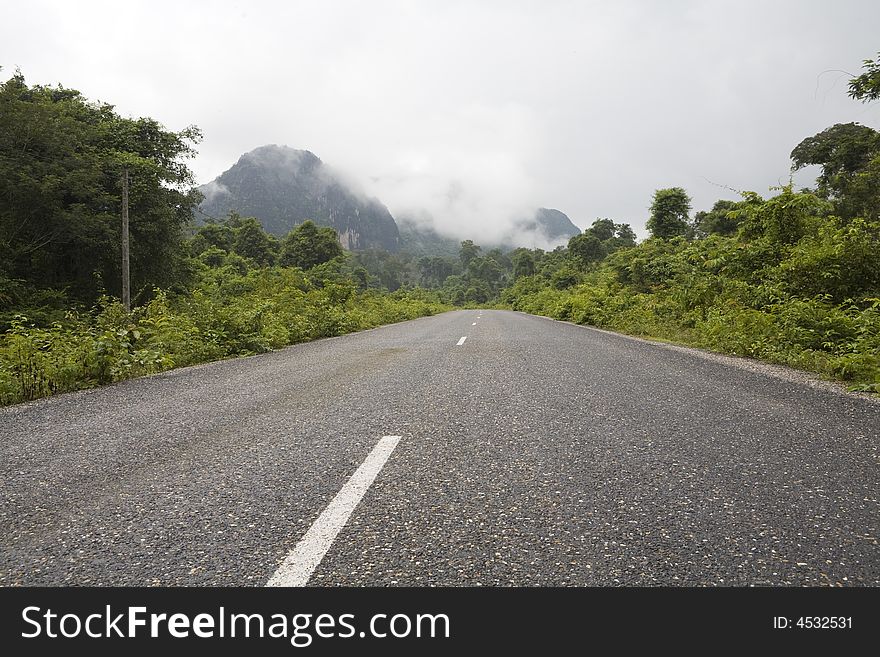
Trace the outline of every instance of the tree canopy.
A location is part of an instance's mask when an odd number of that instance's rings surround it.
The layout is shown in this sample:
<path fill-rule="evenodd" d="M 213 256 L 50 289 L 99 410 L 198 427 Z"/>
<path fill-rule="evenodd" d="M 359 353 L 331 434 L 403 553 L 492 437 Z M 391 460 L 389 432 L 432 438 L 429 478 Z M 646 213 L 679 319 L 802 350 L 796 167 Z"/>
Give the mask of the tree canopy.
<path fill-rule="evenodd" d="M 307 220 L 293 229 L 281 241 L 281 264 L 285 266 L 295 266 L 306 269 L 322 264 L 342 255 L 343 249 L 339 243 L 337 233 L 333 228 L 317 226 L 314 222 Z"/>
<path fill-rule="evenodd" d="M 689 215 L 691 208 L 691 199 L 682 187 L 655 190 L 649 216 L 646 226 L 653 236 L 663 239 L 669 239 L 673 237 L 687 235 L 689 228 Z"/>
<path fill-rule="evenodd" d="M 833 125 L 819 133 L 800 142 L 791 153 L 792 169 L 797 170 L 808 165 L 817 165 L 822 168 L 817 181 L 819 195 L 833 200 L 836 213 L 847 219 L 857 216 L 880 217 L 880 133 L 872 128 L 855 123 Z"/>
<path fill-rule="evenodd" d="M 740 222 L 739 217 L 735 211 L 739 205 L 737 201 L 723 200 L 717 200 L 710 211 L 703 211 L 697 212 L 694 218 L 694 226 L 698 236 L 703 237 L 713 234 L 730 236 L 736 233 Z"/>
<path fill-rule="evenodd" d="M 880 99 L 880 52 L 875 60 L 868 59 L 863 61 L 864 73 L 850 80 L 848 93 L 852 98 L 866 102 Z"/>
<path fill-rule="evenodd" d="M 189 221 L 200 196 L 192 190 L 193 176 L 186 164 L 202 134 L 193 126 L 178 132 L 169 131 L 151 118 L 121 118 L 110 104 L 88 102 L 78 91 L 58 86 L 28 86 L 19 72 L 0 86 L 0 287 L 14 288 L 13 281 L 25 281 L 32 288 L 61 290 L 72 299 L 89 302 L 105 291 L 118 294 L 121 285 L 120 246 L 121 177 L 125 167 L 130 173 L 131 290 L 135 291 L 176 284 L 184 275 L 181 245 L 181 228 Z"/>

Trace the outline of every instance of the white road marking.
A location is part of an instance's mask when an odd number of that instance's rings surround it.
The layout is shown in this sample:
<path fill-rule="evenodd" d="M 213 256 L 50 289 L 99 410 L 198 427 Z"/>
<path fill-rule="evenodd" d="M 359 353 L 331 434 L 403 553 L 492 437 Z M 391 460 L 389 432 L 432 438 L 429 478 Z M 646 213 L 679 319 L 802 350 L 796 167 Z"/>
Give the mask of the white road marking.
<path fill-rule="evenodd" d="M 456 346 L 460 346 L 464 344 L 464 343 L 467 338 L 467 336 L 463 336 L 458 342 Z"/>
<path fill-rule="evenodd" d="M 401 436 L 383 436 L 364 461 L 333 499 L 285 559 L 267 583 L 267 587 L 291 587 L 304 586 L 324 557 L 338 534 L 346 524 L 352 513 L 381 470 L 400 440 Z"/>
<path fill-rule="evenodd" d="M 474 322 L 473 321 L 472 326 L 475 326 L 476 324 L 476 322 Z"/>

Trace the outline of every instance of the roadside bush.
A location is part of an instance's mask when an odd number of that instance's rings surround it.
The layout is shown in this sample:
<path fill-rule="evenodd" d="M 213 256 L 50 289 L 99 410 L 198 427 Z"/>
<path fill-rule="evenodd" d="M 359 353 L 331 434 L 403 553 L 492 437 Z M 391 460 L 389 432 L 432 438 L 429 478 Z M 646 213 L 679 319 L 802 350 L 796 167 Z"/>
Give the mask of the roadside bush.
<path fill-rule="evenodd" d="M 880 391 L 880 224 L 857 218 L 846 220 L 812 214 L 827 210 L 827 205 L 810 194 L 785 189 L 767 202 L 752 194 L 741 207 L 742 230 L 735 236 L 712 235 L 700 240 L 650 238 L 636 246 L 613 253 L 578 276 L 580 283 L 569 286 L 537 276 L 520 277 L 502 294 L 502 302 L 514 309 L 641 336 L 659 338 L 814 371 L 826 376 L 854 382 L 857 389 Z"/>
<path fill-rule="evenodd" d="M 331 336 L 436 313 L 449 309 L 433 295 L 423 291 L 399 291 L 391 294 L 374 291 L 357 292 L 356 283 L 328 269 L 306 273 L 294 268 L 241 269 L 222 262 L 216 267 L 202 268 L 198 287 L 189 294 L 171 297 L 166 291 L 156 290 L 148 303 L 127 314 L 119 303 L 105 298 L 89 313 L 78 315 L 69 312 L 65 320 L 42 328 L 23 315 L 15 316 L 0 343 L 0 404 L 9 404 L 63 392 L 95 386 L 221 358 L 262 353 L 291 344 Z"/>

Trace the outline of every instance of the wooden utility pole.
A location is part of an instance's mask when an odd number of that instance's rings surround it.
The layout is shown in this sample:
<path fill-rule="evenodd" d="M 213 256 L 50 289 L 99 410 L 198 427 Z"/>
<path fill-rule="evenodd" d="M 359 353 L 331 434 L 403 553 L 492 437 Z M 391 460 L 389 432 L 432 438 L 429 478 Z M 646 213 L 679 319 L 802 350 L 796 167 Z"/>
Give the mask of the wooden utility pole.
<path fill-rule="evenodd" d="M 124 167 L 122 183 L 122 237 L 121 241 L 122 245 L 122 302 L 126 312 L 130 312 L 131 308 L 130 293 L 130 272 L 129 249 L 129 178 L 128 167 Z"/>

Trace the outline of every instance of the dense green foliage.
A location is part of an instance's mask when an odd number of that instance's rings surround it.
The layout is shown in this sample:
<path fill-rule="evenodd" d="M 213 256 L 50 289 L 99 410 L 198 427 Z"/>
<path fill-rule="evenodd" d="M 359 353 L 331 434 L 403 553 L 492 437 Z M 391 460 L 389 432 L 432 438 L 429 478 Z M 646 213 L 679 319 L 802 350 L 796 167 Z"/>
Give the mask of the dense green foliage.
<path fill-rule="evenodd" d="M 234 356 L 254 354 L 309 340 L 338 335 L 391 322 L 406 320 L 446 310 L 434 297 L 422 291 L 387 293 L 358 290 L 354 282 L 339 271 L 339 264 L 304 271 L 297 268 L 259 267 L 240 272 L 241 261 L 220 262 L 215 266 L 202 265 L 195 288 L 186 295 L 170 295 L 158 289 L 149 302 L 127 314 L 118 302 L 104 298 L 92 312 L 68 314 L 64 321 L 39 328 L 22 316 L 17 316 L 0 347 L 0 403 L 7 404 L 65 391 L 80 389 L 182 366 Z"/>
<path fill-rule="evenodd" d="M 570 251 L 561 255 L 554 267 L 538 275 L 521 277 L 503 293 L 503 301 L 515 309 L 632 334 L 659 338 L 808 369 L 858 384 L 860 389 L 880 391 L 880 222 L 859 218 L 847 220 L 830 213 L 830 204 L 814 195 L 786 187 L 766 201 L 751 193 L 740 203 L 722 206 L 742 224 L 734 236 L 713 233 L 699 240 L 651 238 L 634 247 L 622 249 L 591 265 Z"/>
<path fill-rule="evenodd" d="M 865 102 L 880 99 L 880 54 L 879 52 L 877 60 L 864 60 L 863 65 L 865 72 L 849 81 L 849 95 L 853 98 Z"/>
<path fill-rule="evenodd" d="M 193 282 L 185 293 L 170 293 L 156 288 L 149 301 L 127 314 L 116 301 L 104 296 L 93 309 L 68 312 L 61 321 L 40 325 L 23 314 L 15 315 L 0 347 L 0 403 L 11 403 L 65 391 L 80 389 L 181 366 L 235 356 L 260 353 L 292 344 L 432 314 L 446 309 L 436 294 L 421 290 L 399 290 L 393 294 L 361 285 L 353 274 L 350 257 L 343 255 L 332 229 L 319 228 L 309 222 L 296 228 L 280 243 L 265 233 L 255 220 L 232 215 L 228 220 L 204 225 L 181 247 L 194 256 L 188 261 Z M 299 258 L 308 267 L 286 266 L 285 260 Z"/>
<path fill-rule="evenodd" d="M 696 236 L 705 237 L 712 234 L 730 236 L 736 233 L 740 223 L 739 216 L 735 211 L 738 203 L 728 200 L 719 200 L 713 206 L 711 210 L 697 212 L 694 219 L 694 229 Z"/>
<path fill-rule="evenodd" d="M 338 240 L 336 231 L 328 227 L 319 227 L 312 222 L 307 220 L 290 231 L 282 241 L 280 259 L 281 264 L 285 266 L 294 266 L 307 269 L 342 256 L 343 250 Z"/>
<path fill-rule="evenodd" d="M 852 382 L 855 388 L 880 392 L 880 132 L 858 124 L 838 124 L 800 142 L 791 153 L 793 171 L 812 164 L 821 168 L 815 189 L 778 188 L 770 199 L 745 191 L 738 200 L 723 199 L 691 218 L 691 199 L 681 187 L 656 190 L 647 223 L 652 236 L 639 244 L 629 225 L 603 218 L 556 250 L 483 248 L 469 240 L 461 242 L 456 256 L 372 250 L 344 252 L 335 230 L 305 220 L 280 238 L 266 232 L 258 220 L 233 213 L 194 227 L 190 215 L 199 198 L 184 160 L 199 137 L 197 128 L 171 133 L 150 119 L 126 119 L 63 88 L 28 87 L 17 74 L 0 87 L 0 331 L 0 403 L 10 403 L 226 357 L 260 353 L 287 345 L 438 312 L 450 307 L 496 304 L 567 320 L 795 366 Z M 110 295 L 119 290 L 119 177 L 124 166 L 132 172 L 132 265 L 136 307 L 129 315 Z M 865 101 L 876 98 L 877 62 L 866 62 L 867 73 L 852 81 L 850 95 Z"/>
<path fill-rule="evenodd" d="M 78 92 L 62 88 L 28 87 L 18 73 L 0 87 L 0 331 L 0 404 L 7 404 L 226 357 L 259 353 L 295 343 L 431 314 L 445 309 L 437 294 L 411 289 L 391 293 L 369 284 L 368 276 L 352 257 L 344 254 L 335 230 L 305 220 L 281 239 L 267 233 L 255 218 L 235 215 L 192 228 L 192 212 L 201 195 L 192 189 L 192 175 L 184 162 L 200 135 L 194 126 L 179 133 L 169 132 L 151 119 L 122 119 L 110 105 L 89 103 Z M 131 175 L 131 269 L 136 308 L 129 314 L 110 295 L 121 287 L 120 249 L 121 175 L 126 167 Z"/>
<path fill-rule="evenodd" d="M 393 254 L 380 251 L 359 252 L 351 255 L 352 275 L 365 287 L 386 289 L 391 291 L 416 287 L 435 291 L 439 299 L 448 304 L 465 305 L 485 304 L 497 299 L 502 289 L 512 281 L 514 274 L 514 261 L 520 253 L 532 253 L 525 249 L 517 249 L 507 255 L 495 247 L 483 255 L 481 247 L 470 240 L 461 243 L 459 257 L 425 256 L 418 258 L 405 252 Z"/>
<path fill-rule="evenodd" d="M 721 200 L 689 220 L 690 200 L 681 187 L 656 191 L 648 223 L 651 239 L 604 255 L 595 236 L 572 239 L 568 249 L 534 274 L 520 277 L 502 294 L 503 302 L 516 309 L 633 334 L 664 339 L 798 367 L 852 382 L 855 389 L 880 392 L 880 132 L 855 123 L 833 126 L 801 142 L 791 153 L 793 171 L 812 164 L 822 167 L 815 190 L 796 191 L 790 186 L 778 188 L 778 194 L 767 200 L 752 192 L 744 192 L 740 201 Z M 850 82 L 850 96 L 866 101 L 877 98 L 878 62 L 866 61 L 866 73 Z"/>
<path fill-rule="evenodd" d="M 650 210 L 650 216 L 646 225 L 652 236 L 664 239 L 668 239 L 678 236 L 687 235 L 689 229 L 688 216 L 691 209 L 691 201 L 684 189 L 677 187 L 655 191 Z"/>
<path fill-rule="evenodd" d="M 880 218 L 880 131 L 854 123 L 836 125 L 802 141 L 791 153 L 794 170 L 810 165 L 819 165 L 822 171 L 817 181 L 817 192 L 833 202 L 835 214 L 847 219 L 858 216 L 874 219 Z"/>
<path fill-rule="evenodd" d="M 568 243 L 568 248 L 573 258 L 583 265 L 599 261 L 607 255 L 621 248 L 636 246 L 636 237 L 629 224 L 618 224 L 609 219 L 597 219 L 592 226 L 581 234 L 571 238 Z"/>
<path fill-rule="evenodd" d="M 111 105 L 88 102 L 76 91 L 59 87 L 29 87 L 19 73 L 0 85 L 0 313 L 42 297 L 49 307 L 64 308 L 69 301 L 93 303 L 101 293 L 120 288 L 120 201 L 122 172 L 127 167 L 131 174 L 130 206 L 132 255 L 131 264 L 133 296 L 158 286 L 174 286 L 186 277 L 186 266 L 180 246 L 181 234 L 200 195 L 192 191 L 192 175 L 184 162 L 201 136 L 194 126 L 177 133 L 168 131 L 151 119 L 125 119 L 116 114 Z"/>

